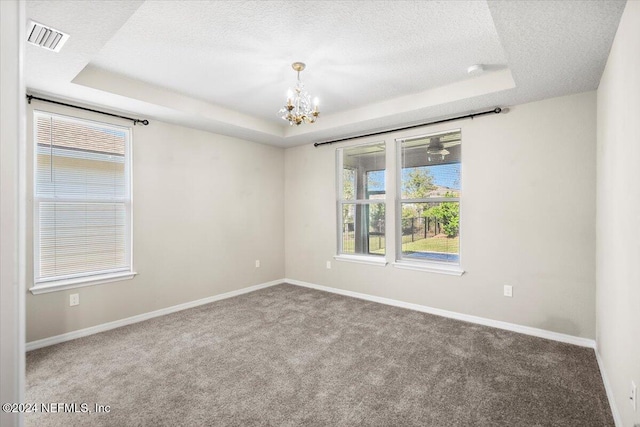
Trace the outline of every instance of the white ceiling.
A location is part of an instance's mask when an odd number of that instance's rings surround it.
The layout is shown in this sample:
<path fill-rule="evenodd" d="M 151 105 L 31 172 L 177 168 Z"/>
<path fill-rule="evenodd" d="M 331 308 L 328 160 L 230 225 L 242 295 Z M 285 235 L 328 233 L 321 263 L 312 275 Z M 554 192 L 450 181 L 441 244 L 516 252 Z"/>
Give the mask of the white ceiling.
<path fill-rule="evenodd" d="M 330 2 L 280 1 L 27 1 L 27 16 L 72 35 L 59 54 L 27 45 L 25 60 L 26 85 L 33 92 L 176 123 L 274 145 L 289 146 L 326 140 L 500 106 L 513 105 L 597 88 L 625 1 L 587 1 L 334 1 Z M 316 124 L 290 128 L 276 113 L 285 99 L 286 89 L 295 83 L 294 60 L 308 63 L 301 77 L 310 93 L 321 100 L 321 115 Z M 486 64 L 487 71 L 479 76 L 468 76 L 466 67 L 478 63 Z"/>

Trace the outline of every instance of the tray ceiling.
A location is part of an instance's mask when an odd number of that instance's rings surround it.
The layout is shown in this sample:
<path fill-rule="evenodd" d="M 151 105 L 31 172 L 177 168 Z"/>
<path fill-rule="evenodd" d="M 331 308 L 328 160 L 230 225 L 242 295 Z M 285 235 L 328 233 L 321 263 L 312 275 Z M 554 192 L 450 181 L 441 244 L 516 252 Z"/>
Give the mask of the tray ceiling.
<path fill-rule="evenodd" d="M 346 136 L 391 126 L 398 126 L 491 107 L 513 105 L 597 88 L 625 1 L 462 1 L 450 2 L 402 1 L 268 2 L 202 1 L 198 2 L 164 1 L 27 1 L 27 17 L 67 32 L 72 36 L 60 53 L 39 51 L 33 46 L 26 47 L 25 68 L 27 87 L 32 91 L 265 143 L 288 146 Z M 308 63 L 301 77 L 310 93 L 321 100 L 321 116 L 316 124 L 290 128 L 276 113 L 285 99 L 286 90 L 295 83 L 295 74 L 289 65 L 296 60 Z M 468 76 L 466 67 L 479 63 L 487 65 L 484 74 Z"/>

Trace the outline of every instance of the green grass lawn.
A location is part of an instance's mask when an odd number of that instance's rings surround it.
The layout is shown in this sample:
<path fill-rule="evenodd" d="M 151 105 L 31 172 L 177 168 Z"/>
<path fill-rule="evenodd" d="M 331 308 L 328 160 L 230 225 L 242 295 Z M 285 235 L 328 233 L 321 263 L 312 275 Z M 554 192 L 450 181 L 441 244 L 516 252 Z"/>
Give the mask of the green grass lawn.
<path fill-rule="evenodd" d="M 384 236 L 371 236 L 369 239 L 369 248 L 371 253 L 384 255 L 385 253 L 385 242 L 386 240 Z"/>
<path fill-rule="evenodd" d="M 449 238 L 422 238 L 411 242 L 411 235 L 403 237 L 403 241 L 402 248 L 403 252 L 430 252 L 453 253 L 459 253 L 459 237 Z M 370 253 L 375 254 L 385 254 L 385 236 L 370 236 L 369 243 Z M 353 233 L 349 233 L 351 238 L 343 240 L 343 251 L 346 253 L 354 253 L 354 248 Z"/>
<path fill-rule="evenodd" d="M 417 240 L 411 242 L 411 236 L 403 236 L 403 243 L 402 248 L 403 252 L 431 252 L 454 253 L 459 253 L 459 237 L 449 238 L 429 238 Z"/>

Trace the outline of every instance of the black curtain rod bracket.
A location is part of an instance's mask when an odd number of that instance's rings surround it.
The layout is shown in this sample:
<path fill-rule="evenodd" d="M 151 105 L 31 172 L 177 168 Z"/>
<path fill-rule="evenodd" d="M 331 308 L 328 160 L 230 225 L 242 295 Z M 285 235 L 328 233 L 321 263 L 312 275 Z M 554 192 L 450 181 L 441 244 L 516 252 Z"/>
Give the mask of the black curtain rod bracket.
<path fill-rule="evenodd" d="M 460 116 L 448 118 L 431 122 L 423 123 L 376 132 L 358 135 L 356 136 L 322 142 L 313 143 L 314 147 L 341 142 L 366 137 L 379 135 L 426 126 L 464 119 L 472 118 L 490 114 L 500 114 L 504 109 L 497 107 L 491 110 Z"/>
<path fill-rule="evenodd" d="M 75 105 L 65 103 L 53 100 L 42 98 L 27 94 L 26 97 L 30 105 L 32 100 L 36 100 L 55 104 L 87 111 L 119 118 L 127 120 L 132 121 L 134 125 L 141 124 L 145 126 L 149 125 L 149 121 L 145 119 L 137 119 L 125 116 L 123 116 L 106 112 L 92 109 Z"/>

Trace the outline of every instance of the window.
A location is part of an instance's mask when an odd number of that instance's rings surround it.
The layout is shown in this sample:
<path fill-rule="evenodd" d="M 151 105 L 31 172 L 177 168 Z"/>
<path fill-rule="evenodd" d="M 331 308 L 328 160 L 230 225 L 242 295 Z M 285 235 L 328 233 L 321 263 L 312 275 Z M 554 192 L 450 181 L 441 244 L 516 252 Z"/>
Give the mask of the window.
<path fill-rule="evenodd" d="M 461 132 L 458 130 L 450 132 L 399 140 L 398 218 L 397 233 L 399 261 L 422 263 L 430 262 L 460 265 L 459 237 L 460 211 L 459 206 L 461 194 L 460 178 L 461 174 Z"/>
<path fill-rule="evenodd" d="M 385 257 L 385 187 L 386 183 L 385 156 L 385 143 L 376 143 L 372 144 L 340 149 L 337 150 L 338 174 L 338 253 L 343 255 L 376 256 Z"/>
<path fill-rule="evenodd" d="M 130 129 L 106 124 L 35 111 L 34 116 L 34 253 L 35 285 L 31 291 L 35 293 L 132 277 L 131 230 Z"/>

